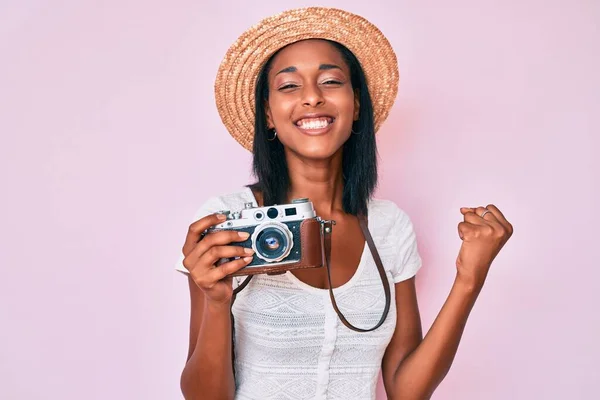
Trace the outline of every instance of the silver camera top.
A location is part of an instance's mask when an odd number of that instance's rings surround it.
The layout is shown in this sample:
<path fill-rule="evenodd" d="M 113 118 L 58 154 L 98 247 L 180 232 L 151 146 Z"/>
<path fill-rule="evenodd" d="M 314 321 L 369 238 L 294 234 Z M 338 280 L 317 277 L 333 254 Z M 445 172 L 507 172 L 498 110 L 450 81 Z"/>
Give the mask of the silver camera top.
<path fill-rule="evenodd" d="M 254 207 L 252 203 L 245 203 L 244 208 L 238 211 L 223 210 L 218 212 L 223 214 L 227 217 L 226 221 L 214 226 L 214 229 L 227 229 L 238 228 L 255 225 L 270 221 L 287 222 L 302 220 L 317 217 L 312 203 L 306 198 L 293 199 L 291 203 L 282 205 L 277 205 L 262 207 Z"/>

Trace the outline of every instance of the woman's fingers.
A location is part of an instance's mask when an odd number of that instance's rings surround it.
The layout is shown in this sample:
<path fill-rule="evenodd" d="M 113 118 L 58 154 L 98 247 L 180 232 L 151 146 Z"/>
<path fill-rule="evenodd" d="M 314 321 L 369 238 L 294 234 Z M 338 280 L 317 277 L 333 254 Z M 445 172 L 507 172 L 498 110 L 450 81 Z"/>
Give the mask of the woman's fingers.
<path fill-rule="evenodd" d="M 507 232 L 509 237 L 513 234 L 513 226 L 506 219 L 502 212 L 494 204 L 490 204 L 485 207 L 478 207 L 474 208 L 466 207 L 462 207 L 460 210 L 464 217 L 464 221 L 468 222 L 475 225 L 481 225 L 487 222 Z M 482 219 L 481 215 L 484 215 Z"/>
<path fill-rule="evenodd" d="M 244 257 L 251 256 L 255 253 L 252 249 L 239 246 L 213 246 L 208 250 L 198 259 L 197 263 L 205 267 L 212 269 L 217 262 L 222 259 L 227 259 L 237 257 Z"/>
<path fill-rule="evenodd" d="M 491 210 L 481 206 L 474 208 L 461 208 L 461 212 L 464 217 L 464 221 L 468 222 L 475 225 L 485 225 L 487 221 L 487 223 L 499 223 L 499 222 L 495 214 Z"/>
<path fill-rule="evenodd" d="M 463 216 L 464 221 L 474 225 L 486 225 L 491 222 L 487 214 L 482 218 L 481 216 L 485 210 L 483 207 L 478 207 L 476 208 L 469 208 L 469 211 L 464 211 L 461 209 Z"/>
<path fill-rule="evenodd" d="M 513 227 L 511 223 L 507 220 L 503 214 L 495 205 L 491 204 L 490 204 L 486 207 L 490 212 L 490 214 L 493 214 L 499 223 L 502 224 L 504 228 L 508 231 L 509 235 L 512 235 L 513 231 Z"/>
<path fill-rule="evenodd" d="M 252 256 L 246 257 L 223 263 L 207 272 L 206 277 L 207 281 L 215 283 L 225 278 L 229 275 L 241 269 L 251 262 L 253 258 Z"/>
<path fill-rule="evenodd" d="M 213 247 L 218 246 L 228 245 L 232 243 L 244 241 L 249 237 L 249 234 L 245 232 L 239 232 L 226 230 L 212 233 L 204 236 L 204 237 L 200 242 L 196 243 L 195 247 L 190 251 L 184 259 L 184 266 L 189 269 L 192 265 L 194 265 L 201 256 Z"/>
<path fill-rule="evenodd" d="M 200 243 L 207 247 L 210 247 L 218 245 L 223 245 L 235 242 L 241 242 L 246 240 L 251 235 L 247 232 L 242 232 L 227 230 L 216 232 L 206 235 Z"/>
<path fill-rule="evenodd" d="M 212 289 L 214 285 L 231 273 L 233 273 L 249 263 L 253 258 L 253 250 L 239 246 L 213 246 L 202 255 L 197 261 L 195 265 L 190 268 L 190 273 L 198 286 L 205 289 Z M 232 259 L 217 266 L 214 265 L 220 260 L 227 260 Z M 222 272 L 214 273 L 215 270 L 219 270 Z"/>
<path fill-rule="evenodd" d="M 226 220 L 225 216 L 221 214 L 212 214 L 202 218 L 190 225 L 183 248 L 184 259 L 182 264 L 189 272 L 191 278 L 195 283 L 208 297 L 217 301 L 221 301 L 231 295 L 231 280 L 228 276 L 249 264 L 253 258 L 253 250 L 237 245 L 232 244 L 248 240 L 249 233 L 226 230 L 213 231 L 207 232 L 208 229 Z M 223 261 L 219 266 L 215 265 L 218 261 Z"/>
<path fill-rule="evenodd" d="M 209 228 L 220 223 L 224 221 L 226 217 L 221 214 L 211 214 L 198 220 L 190 225 L 188 231 L 183 248 L 183 253 L 186 257 L 190 251 L 192 251 L 200 239 L 202 234 Z"/>
<path fill-rule="evenodd" d="M 468 240 L 475 236 L 478 228 L 478 226 L 469 222 L 463 222 L 465 221 L 458 223 L 458 231 L 460 239 L 464 241 L 464 240 Z"/>
<path fill-rule="evenodd" d="M 512 235 L 512 226 L 504 217 L 498 208 L 492 204 L 486 207 L 466 208 L 461 208 L 461 212 L 464 217 L 464 221 L 459 224 L 458 228 L 460 238 L 467 241 L 481 237 L 498 237 L 505 241 Z"/>

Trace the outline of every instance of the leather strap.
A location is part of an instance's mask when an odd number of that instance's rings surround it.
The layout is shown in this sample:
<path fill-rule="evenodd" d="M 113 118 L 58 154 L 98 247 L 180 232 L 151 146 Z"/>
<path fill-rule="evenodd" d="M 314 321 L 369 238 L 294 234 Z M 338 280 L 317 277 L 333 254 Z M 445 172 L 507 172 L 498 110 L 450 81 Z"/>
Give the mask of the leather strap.
<path fill-rule="evenodd" d="M 233 295 L 232 304 L 235 299 L 235 297 L 240 291 L 246 287 L 254 275 L 248 275 L 244 281 L 236 288 L 233 291 Z"/>
<path fill-rule="evenodd" d="M 236 288 L 233 290 L 233 294 L 231 299 L 230 312 L 231 325 L 232 335 L 231 351 L 233 371 L 234 380 L 236 376 L 235 367 L 235 343 L 234 339 L 235 335 L 235 322 L 233 313 L 232 308 L 237 295 L 240 291 L 246 287 L 254 275 L 248 275 L 246 279 Z"/>
<path fill-rule="evenodd" d="M 350 329 L 359 332 L 370 332 L 380 327 L 387 317 L 390 308 L 391 298 L 389 283 L 385 270 L 371 235 L 368 229 L 367 217 L 361 213 L 358 217 L 360 226 L 376 265 L 383 285 L 385 296 L 385 306 L 380 320 L 373 328 L 365 329 L 356 327 L 349 322 L 338 308 L 333 292 L 331 278 L 330 257 L 331 259 L 331 234 L 332 228 L 331 224 L 328 220 L 324 227 L 323 235 L 324 245 L 325 263 L 327 270 L 329 292 L 332 305 L 338 316 L 343 324 Z M 328 230 L 327 223 L 328 221 L 330 224 Z"/>

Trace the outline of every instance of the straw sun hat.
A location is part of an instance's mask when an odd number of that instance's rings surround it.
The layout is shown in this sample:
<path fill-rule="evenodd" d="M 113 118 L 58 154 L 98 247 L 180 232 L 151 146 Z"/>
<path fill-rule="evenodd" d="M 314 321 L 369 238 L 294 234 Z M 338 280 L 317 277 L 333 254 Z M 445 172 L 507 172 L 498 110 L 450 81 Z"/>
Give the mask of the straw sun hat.
<path fill-rule="evenodd" d="M 375 132 L 387 117 L 397 94 L 399 77 L 396 56 L 389 42 L 378 28 L 361 16 L 340 9 L 317 7 L 290 10 L 264 19 L 243 33 L 228 50 L 219 68 L 215 83 L 215 94 L 218 111 L 225 126 L 234 139 L 247 149 L 252 151 L 255 119 L 255 87 L 258 76 L 263 66 L 275 52 L 289 44 L 306 39 L 327 39 L 343 44 L 357 57 L 365 73 L 373 105 Z"/>

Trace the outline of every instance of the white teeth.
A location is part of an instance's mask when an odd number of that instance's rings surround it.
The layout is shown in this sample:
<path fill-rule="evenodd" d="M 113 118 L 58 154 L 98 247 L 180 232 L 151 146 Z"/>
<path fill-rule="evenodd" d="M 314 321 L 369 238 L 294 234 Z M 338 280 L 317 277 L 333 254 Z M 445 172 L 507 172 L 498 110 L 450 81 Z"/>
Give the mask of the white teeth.
<path fill-rule="evenodd" d="M 326 117 L 322 117 L 324 118 L 311 118 L 303 119 L 297 122 L 297 124 L 300 128 L 305 129 L 321 129 L 326 127 L 331 123 L 331 119 Z"/>

